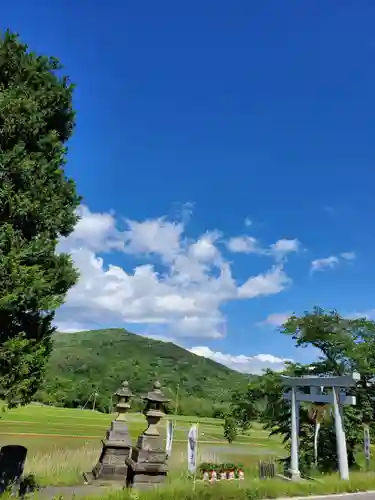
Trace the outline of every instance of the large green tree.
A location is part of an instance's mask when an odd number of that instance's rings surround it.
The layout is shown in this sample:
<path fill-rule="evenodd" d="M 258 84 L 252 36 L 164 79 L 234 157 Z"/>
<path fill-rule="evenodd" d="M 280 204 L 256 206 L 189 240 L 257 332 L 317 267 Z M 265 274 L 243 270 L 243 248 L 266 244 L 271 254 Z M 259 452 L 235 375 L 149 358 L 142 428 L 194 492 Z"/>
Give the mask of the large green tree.
<path fill-rule="evenodd" d="M 66 77 L 60 76 L 61 66 L 56 59 L 33 54 L 13 33 L 7 32 L 0 37 L 0 384 L 2 395 L 10 405 L 29 402 L 42 380 L 45 364 L 52 347 L 51 336 L 54 330 L 52 324 L 55 309 L 61 305 L 67 292 L 75 283 L 78 277 L 69 255 L 55 252 L 59 238 L 69 235 L 77 222 L 76 209 L 80 202 L 74 182 L 65 176 L 66 150 L 65 144 L 70 137 L 74 126 L 74 112 L 72 106 L 72 86 Z"/>
<path fill-rule="evenodd" d="M 373 381 L 375 373 L 375 323 L 365 318 L 349 318 L 341 316 L 336 310 L 328 311 L 316 306 L 311 312 L 307 312 L 299 317 L 293 314 L 283 326 L 282 333 L 292 335 L 297 347 L 304 347 L 311 346 L 317 349 L 320 354 L 317 360 L 309 366 L 309 372 L 313 374 L 347 375 L 357 371 L 360 375 L 360 380 L 351 392 L 357 398 L 357 404 L 353 407 L 344 407 L 344 422 L 346 433 L 349 466 L 354 466 L 356 462 L 355 454 L 362 442 L 363 434 L 363 424 L 369 424 L 374 432 L 374 403 L 375 387 Z M 318 454 L 318 465 L 326 469 L 336 464 L 335 435 L 333 431 L 333 420 L 325 418 L 322 422 L 314 418 L 314 426 L 320 428 L 319 448 L 324 447 Z M 317 418 L 319 412 L 314 412 Z"/>
<path fill-rule="evenodd" d="M 299 317 L 294 315 L 290 317 L 281 330 L 284 334 L 292 335 L 297 347 L 303 347 L 311 346 L 317 349 L 320 354 L 318 360 L 311 365 L 310 372 L 318 374 L 341 375 L 356 372 L 360 374 L 361 378 L 354 391 L 357 398 L 357 404 L 355 409 L 362 422 L 371 424 L 374 420 L 373 401 L 375 394 L 374 378 L 375 374 L 375 322 L 364 318 L 349 318 L 343 317 L 336 311 L 326 311 L 321 308 L 316 307 L 311 311 Z"/>
<path fill-rule="evenodd" d="M 360 373 L 361 379 L 351 392 L 357 397 L 357 406 L 344 408 L 344 424 L 346 432 L 349 466 L 356 467 L 356 453 L 361 450 L 363 439 L 363 423 L 369 424 L 374 432 L 374 403 L 375 389 L 373 379 L 375 372 L 375 323 L 364 318 L 344 318 L 336 311 L 325 311 L 319 307 L 301 316 L 291 316 L 281 329 L 282 333 L 292 335 L 296 343 L 296 347 L 304 347 L 311 346 L 317 349 L 318 359 L 309 365 L 288 364 L 283 374 L 294 376 L 331 374 L 336 375 L 350 374 L 355 371 Z M 256 416 L 272 434 L 280 435 L 288 450 L 290 441 L 290 404 L 283 399 L 284 388 L 282 383 L 281 374 L 268 371 L 249 385 L 246 393 L 234 393 L 232 411 L 239 425 L 248 427 L 251 420 Z M 337 469 L 336 439 L 332 415 L 329 407 L 322 408 L 317 405 L 301 403 L 300 412 L 299 446 L 300 454 L 300 467 L 305 474 L 315 467 L 322 471 L 331 471 Z M 288 465 L 289 457 L 284 461 Z"/>

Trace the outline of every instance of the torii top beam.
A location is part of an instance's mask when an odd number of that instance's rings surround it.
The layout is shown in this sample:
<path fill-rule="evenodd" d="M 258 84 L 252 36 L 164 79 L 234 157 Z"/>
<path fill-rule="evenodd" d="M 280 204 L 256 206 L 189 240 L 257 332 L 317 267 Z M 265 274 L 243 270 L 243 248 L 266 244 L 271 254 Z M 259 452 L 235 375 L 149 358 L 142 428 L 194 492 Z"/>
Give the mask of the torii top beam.
<path fill-rule="evenodd" d="M 353 373 L 352 375 L 338 376 L 307 376 L 299 377 L 281 376 L 283 384 L 288 387 L 305 387 L 309 386 L 314 387 L 351 387 L 355 386 L 360 379 L 360 375 L 357 373 Z"/>

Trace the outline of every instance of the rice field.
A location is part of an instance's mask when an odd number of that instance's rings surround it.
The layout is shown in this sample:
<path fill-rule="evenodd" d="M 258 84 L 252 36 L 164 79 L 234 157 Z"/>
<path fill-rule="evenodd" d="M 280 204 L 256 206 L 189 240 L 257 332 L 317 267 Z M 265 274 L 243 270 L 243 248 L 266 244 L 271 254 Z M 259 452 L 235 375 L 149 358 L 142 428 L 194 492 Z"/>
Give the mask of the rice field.
<path fill-rule="evenodd" d="M 28 455 L 25 472 L 34 474 L 41 484 L 58 485 L 69 485 L 82 483 L 82 472 L 91 470 L 98 458 L 101 447 L 101 442 L 114 416 L 90 410 L 56 408 L 34 404 L 12 410 L 2 409 L 0 416 L 0 445 L 11 444 L 19 444 L 28 447 Z M 179 416 L 176 419 L 170 476 L 183 475 L 186 468 L 187 434 L 191 423 L 198 423 L 199 433 L 199 461 L 225 462 L 230 461 L 244 464 L 246 474 L 256 474 L 257 465 L 260 459 L 273 460 L 283 455 L 284 451 L 280 442 L 275 438 L 269 438 L 267 433 L 258 425 L 245 434 L 239 435 L 237 440 L 230 445 L 223 438 L 222 421 L 217 419 L 199 419 Z M 129 430 L 134 443 L 138 436 L 146 427 L 146 420 L 142 414 L 130 413 L 128 417 Z M 165 420 L 159 424 L 160 433 L 165 436 Z"/>

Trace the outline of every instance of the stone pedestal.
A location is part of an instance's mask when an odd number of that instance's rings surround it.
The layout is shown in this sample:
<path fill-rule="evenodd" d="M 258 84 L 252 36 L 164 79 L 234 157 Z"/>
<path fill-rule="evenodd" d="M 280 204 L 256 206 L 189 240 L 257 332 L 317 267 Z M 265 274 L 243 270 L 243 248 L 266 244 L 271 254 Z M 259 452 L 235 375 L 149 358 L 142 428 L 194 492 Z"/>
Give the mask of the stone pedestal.
<path fill-rule="evenodd" d="M 126 481 L 127 470 L 126 459 L 131 455 L 131 443 L 127 423 L 123 421 L 113 421 L 110 429 L 107 433 L 107 439 L 102 441 L 103 445 L 102 451 L 98 462 L 92 471 L 92 475 L 94 479 L 113 480 Z"/>
<path fill-rule="evenodd" d="M 150 489 L 163 482 L 167 478 L 168 467 L 166 464 L 166 453 L 163 444 L 163 440 L 159 437 L 147 436 L 144 434 L 138 438 L 137 447 L 133 448 L 131 456 L 126 461 L 128 468 L 127 483 L 127 487 L 132 487 L 140 489 Z"/>
<path fill-rule="evenodd" d="M 84 473 L 85 482 L 89 484 L 92 480 L 115 481 L 121 481 L 122 485 L 126 483 L 127 471 L 126 459 L 131 456 L 132 445 L 125 414 L 130 407 L 129 400 L 132 395 L 129 389 L 127 381 L 122 386 L 116 393 L 118 400 L 116 408 L 118 413 L 116 420 L 112 421 L 110 429 L 106 432 L 106 440 L 102 440 L 102 450 L 98 462 L 93 469 L 91 473 Z"/>
<path fill-rule="evenodd" d="M 157 425 L 160 420 L 164 415 L 163 409 L 163 405 L 169 401 L 160 390 L 160 384 L 156 381 L 152 389 L 145 398 L 147 404 L 144 412 L 148 423 L 148 427 L 138 439 L 137 446 L 133 449 L 130 457 L 126 461 L 128 469 L 126 486 L 129 488 L 150 489 L 162 483 L 167 478 L 168 467 L 166 463 L 167 457 L 163 441 L 158 432 Z"/>

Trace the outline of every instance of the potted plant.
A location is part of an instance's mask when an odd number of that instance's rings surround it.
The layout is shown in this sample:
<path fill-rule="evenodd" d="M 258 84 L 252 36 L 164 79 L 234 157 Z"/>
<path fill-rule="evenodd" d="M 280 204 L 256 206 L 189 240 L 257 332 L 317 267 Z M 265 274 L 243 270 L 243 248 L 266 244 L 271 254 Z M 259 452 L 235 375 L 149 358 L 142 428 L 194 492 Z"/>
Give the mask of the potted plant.
<path fill-rule="evenodd" d="M 209 478 L 209 474 L 210 464 L 203 462 L 205 463 L 200 464 L 199 466 L 199 470 L 202 476 L 203 480 L 208 480 Z"/>

